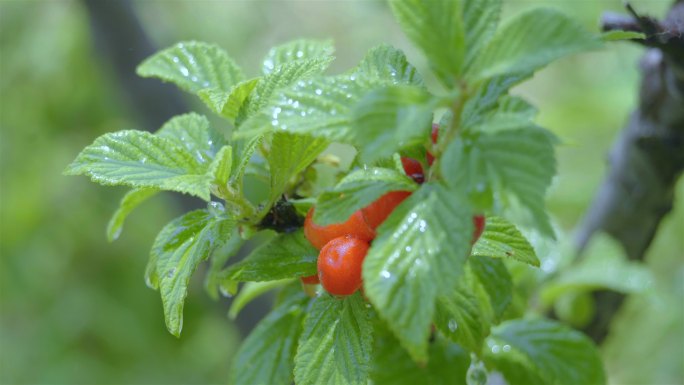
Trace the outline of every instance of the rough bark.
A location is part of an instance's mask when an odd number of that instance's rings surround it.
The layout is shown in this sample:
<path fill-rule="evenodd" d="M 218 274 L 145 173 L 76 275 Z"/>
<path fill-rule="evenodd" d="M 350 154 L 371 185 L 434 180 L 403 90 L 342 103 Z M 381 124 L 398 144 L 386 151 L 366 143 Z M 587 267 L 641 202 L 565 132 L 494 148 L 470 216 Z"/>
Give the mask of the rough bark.
<path fill-rule="evenodd" d="M 635 41 L 648 47 L 641 61 L 641 82 L 638 108 L 632 114 L 627 125 L 613 146 L 609 158 L 610 170 L 599 189 L 577 233 L 577 246 L 581 253 L 595 232 L 605 232 L 620 242 L 629 260 L 642 260 L 656 233 L 659 223 L 672 208 L 676 181 L 684 169 L 684 0 L 679 0 L 674 3 L 667 16 L 662 22 L 639 15 L 628 5 L 631 16 L 608 14 L 603 16 L 603 30 L 627 30 L 643 32 L 648 36 L 645 40 Z M 596 341 L 601 343 L 607 335 L 611 321 L 624 302 L 624 295 L 607 291 L 594 292 L 597 310 L 594 320 L 583 330 Z"/>

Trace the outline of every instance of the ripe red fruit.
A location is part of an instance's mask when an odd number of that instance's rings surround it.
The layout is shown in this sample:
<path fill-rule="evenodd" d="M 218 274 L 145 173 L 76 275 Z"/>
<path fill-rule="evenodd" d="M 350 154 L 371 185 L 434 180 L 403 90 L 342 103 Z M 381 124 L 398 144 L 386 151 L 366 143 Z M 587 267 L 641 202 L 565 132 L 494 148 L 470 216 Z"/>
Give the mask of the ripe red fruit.
<path fill-rule="evenodd" d="M 318 275 L 311 275 L 313 276 L 300 277 L 302 283 L 311 285 L 320 283 L 320 281 L 318 277 Z"/>
<path fill-rule="evenodd" d="M 411 177 L 415 181 L 421 185 L 424 181 L 424 177 L 423 168 L 420 162 L 412 158 L 406 157 L 402 157 L 401 160 L 403 168 L 407 176 Z"/>
<path fill-rule="evenodd" d="M 360 209 L 358 210 L 348 218 L 346 222 L 322 226 L 314 223 L 312 218 L 314 211 L 313 206 L 308 212 L 304 224 L 304 232 L 306 237 L 313 246 L 319 250 L 323 248 L 330 240 L 346 235 L 352 235 L 364 241 L 371 241 L 375 236 L 375 231 L 370 227 Z"/>
<path fill-rule="evenodd" d="M 346 235 L 332 240 L 323 247 L 319 255 L 317 264 L 318 270 L 318 276 L 323 287 L 328 293 L 338 296 L 347 296 L 352 294 L 358 290 L 362 285 L 362 264 L 368 250 L 369 246 L 368 242 L 350 235 Z"/>
<path fill-rule="evenodd" d="M 393 192 L 386 193 L 374 202 L 362 209 L 363 214 L 368 225 L 374 230 L 381 225 L 384 221 L 399 204 L 409 196 L 412 192 L 404 191 L 391 191 Z"/>
<path fill-rule="evenodd" d="M 435 123 L 434 122 L 432 126 L 431 137 L 432 143 L 435 144 L 437 143 L 439 130 L 439 125 Z M 427 161 L 428 165 L 432 165 L 434 161 L 434 157 L 428 150 L 427 155 Z"/>
<path fill-rule="evenodd" d="M 471 244 L 475 244 L 482 234 L 484 230 L 486 221 L 484 216 L 482 215 L 476 215 L 471 219 L 473 219 L 474 229 L 473 236 L 471 242 Z"/>

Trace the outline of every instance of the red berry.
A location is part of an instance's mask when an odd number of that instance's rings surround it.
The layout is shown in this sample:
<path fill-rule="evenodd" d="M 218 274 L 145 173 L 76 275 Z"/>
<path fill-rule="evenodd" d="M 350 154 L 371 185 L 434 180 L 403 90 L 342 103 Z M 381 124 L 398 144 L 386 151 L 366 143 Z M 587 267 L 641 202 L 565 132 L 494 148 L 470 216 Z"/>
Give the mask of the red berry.
<path fill-rule="evenodd" d="M 362 264 L 368 250 L 369 246 L 368 242 L 349 235 L 333 239 L 322 248 L 318 258 L 318 276 L 323 287 L 328 293 L 338 296 L 347 296 L 352 294 L 358 290 L 362 285 Z"/>
<path fill-rule="evenodd" d="M 366 221 L 362 212 L 358 210 L 348 218 L 346 222 L 323 226 L 315 224 L 312 219 L 314 211 L 313 206 L 307 214 L 304 224 L 304 232 L 306 237 L 313 246 L 319 250 L 332 240 L 332 239 L 346 235 L 352 235 L 364 241 L 371 241 L 375 236 L 375 232 Z"/>
<path fill-rule="evenodd" d="M 391 191 L 393 192 L 386 193 L 374 202 L 362 209 L 363 214 L 367 223 L 373 230 L 377 229 L 398 205 L 409 196 L 412 192 L 404 191 Z"/>
<path fill-rule="evenodd" d="M 412 158 L 406 157 L 401 157 L 402 166 L 407 176 L 411 177 L 415 181 L 421 185 L 424 181 L 424 177 L 423 168 L 419 161 Z"/>
<path fill-rule="evenodd" d="M 319 284 L 320 282 L 318 275 L 311 275 L 313 276 L 300 277 L 301 280 L 303 284 L 313 285 L 315 284 Z"/>
<path fill-rule="evenodd" d="M 474 229 L 473 236 L 471 242 L 471 244 L 475 244 L 482 234 L 484 230 L 486 221 L 484 216 L 482 215 L 475 215 L 477 216 L 473 216 L 473 223 L 475 228 Z"/>

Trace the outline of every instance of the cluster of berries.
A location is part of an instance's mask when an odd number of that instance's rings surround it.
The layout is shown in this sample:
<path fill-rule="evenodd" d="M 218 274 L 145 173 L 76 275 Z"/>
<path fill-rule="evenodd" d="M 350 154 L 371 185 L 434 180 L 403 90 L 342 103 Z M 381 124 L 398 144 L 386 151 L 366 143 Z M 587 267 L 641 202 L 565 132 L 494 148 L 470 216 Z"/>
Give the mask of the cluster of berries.
<path fill-rule="evenodd" d="M 411 192 L 407 191 L 393 191 L 385 194 L 369 205 L 353 213 L 345 222 L 323 226 L 314 223 L 313 218 L 315 208 L 313 207 L 308 211 L 304 224 L 304 233 L 309 242 L 320 251 L 317 262 L 317 268 L 318 274 L 302 278 L 303 284 L 321 284 L 328 293 L 338 296 L 349 296 L 362 287 L 362 264 L 372 241 L 376 235 L 376 230 L 400 203 L 410 196 Z M 421 163 L 414 159 L 402 156 L 401 161 L 406 174 L 419 184 L 423 183 L 425 179 Z M 485 219 L 481 214 L 473 217 L 475 228 L 472 240 L 473 244 L 478 240 L 484 229 Z M 437 141 L 438 125 L 433 125 L 431 137 L 433 144 Z M 427 164 L 432 165 L 434 158 L 428 151 L 427 156 Z"/>

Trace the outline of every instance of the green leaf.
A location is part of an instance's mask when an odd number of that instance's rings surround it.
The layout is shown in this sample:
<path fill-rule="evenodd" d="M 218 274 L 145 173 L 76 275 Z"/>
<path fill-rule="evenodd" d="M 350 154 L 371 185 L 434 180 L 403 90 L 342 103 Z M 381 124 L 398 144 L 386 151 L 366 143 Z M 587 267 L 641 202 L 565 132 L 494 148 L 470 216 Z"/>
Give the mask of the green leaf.
<path fill-rule="evenodd" d="M 478 301 L 481 307 L 485 308 L 490 320 L 494 324 L 499 323 L 504 313 L 512 301 L 513 284 L 512 279 L 505 264 L 499 260 L 471 255 L 468 260 L 467 278 L 470 289 L 478 298 Z"/>
<path fill-rule="evenodd" d="M 252 385 L 257 384 L 280 385 L 288 385 L 292 383 L 293 362 L 305 312 L 306 304 L 309 298 L 300 292 L 295 292 L 295 294 L 287 298 L 263 319 L 243 342 L 238 351 L 232 365 L 229 383 L 233 385 Z"/>
<path fill-rule="evenodd" d="M 151 197 L 157 194 L 160 190 L 148 188 L 143 188 L 139 189 L 134 189 L 127 192 L 122 199 L 117 210 L 115 212 L 108 223 L 106 232 L 108 241 L 111 242 L 117 239 L 121 233 L 126 218 L 136 207 Z"/>
<path fill-rule="evenodd" d="M 490 350 L 484 358 L 486 362 L 495 366 L 497 370 L 501 371 L 511 385 L 521 384 L 515 380 L 520 379 L 520 374 L 509 371 L 511 367 L 533 373 L 531 377 L 539 376 L 545 384 L 571 385 L 582 384 L 606 384 L 606 378 L 598 349 L 590 339 L 581 333 L 553 321 L 541 319 L 531 319 L 527 320 L 513 320 L 505 322 L 493 330 L 492 336 L 488 341 Z M 501 361 L 514 363 L 512 365 L 501 365 Z"/>
<path fill-rule="evenodd" d="M 268 156 L 268 160 L 270 171 L 271 188 L 270 195 L 270 201 L 273 202 L 280 198 L 291 178 L 297 175 L 313 162 L 316 158 L 329 144 L 327 140 L 320 138 L 316 138 L 306 135 L 296 135 L 286 132 L 277 132 L 273 134 L 271 150 Z"/>
<path fill-rule="evenodd" d="M 381 85 L 380 81 L 354 75 L 341 75 L 300 81 L 291 87 L 284 89 L 266 111 L 271 127 L 276 130 L 280 130 L 326 138 L 331 141 L 336 141 L 353 144 L 355 132 L 352 128 L 351 115 L 351 109 L 361 97 L 376 86 Z"/>
<path fill-rule="evenodd" d="M 322 384 L 333 384 L 366 385 L 367 383 L 372 343 L 372 327 L 370 317 L 370 312 L 361 295 L 358 291 L 355 295 L 337 299 L 326 294 L 317 298 L 313 304 L 305 320 L 304 327 L 295 359 L 295 382 L 299 385 Z"/>
<path fill-rule="evenodd" d="M 228 315 L 230 319 L 234 320 L 242 309 L 253 300 L 271 290 L 282 287 L 294 281 L 291 279 L 280 280 L 263 282 L 247 282 L 241 289 L 238 295 L 233 300 L 229 309 Z"/>
<path fill-rule="evenodd" d="M 374 333 L 373 364 L 371 370 L 371 378 L 374 385 L 414 385 L 419 384 L 442 385 L 464 385 L 466 373 L 470 360 L 469 354 L 464 349 L 437 336 L 436 340 L 429 345 L 429 360 L 425 366 L 416 364 L 404 350 L 398 347 L 398 341 L 387 331 L 383 328 L 376 328 Z"/>
<path fill-rule="evenodd" d="M 300 62 L 315 59 L 330 59 L 334 53 L 334 48 L 332 40 L 322 40 L 298 39 L 272 48 L 263 61 L 263 74 L 271 74 L 276 68 L 294 62 Z"/>
<path fill-rule="evenodd" d="M 176 116 L 167 121 L 154 135 L 172 140 L 178 145 L 185 148 L 199 163 L 209 163 L 225 143 L 225 139 L 221 137 L 218 133 L 213 132 L 208 119 L 204 116 L 194 113 L 190 113 Z"/>
<path fill-rule="evenodd" d="M 646 40 L 646 35 L 641 32 L 629 31 L 611 30 L 613 31 L 604 32 L 601 36 L 601 40 L 608 42 L 612 41 L 629 40 Z"/>
<path fill-rule="evenodd" d="M 538 70 L 553 61 L 562 57 L 583 51 L 601 47 L 600 40 L 594 35 L 585 30 L 578 22 L 555 10 L 539 8 L 521 14 L 511 19 L 497 31 L 488 44 L 478 55 L 469 69 L 466 76 L 473 81 L 486 79 L 497 75 Z"/>
<path fill-rule="evenodd" d="M 65 175 L 87 175 L 95 182 L 105 185 L 124 185 L 136 188 L 153 188 L 191 194 L 208 201 L 210 197 L 210 187 L 212 179 L 206 176 L 207 165 L 203 165 L 200 161 L 173 140 L 140 131 L 128 130 L 105 134 L 96 139 L 93 144 L 85 148 L 65 170 Z"/>
<path fill-rule="evenodd" d="M 460 72 L 464 58 L 465 37 L 460 0 L 439 0 L 426 2 L 421 0 L 390 0 L 390 5 L 395 17 L 410 40 L 423 51 L 438 77 L 447 85 L 453 85 L 457 76 Z"/>
<path fill-rule="evenodd" d="M 386 193 L 393 191 L 415 191 L 417 184 L 403 173 L 392 169 L 380 168 L 367 168 L 353 171 L 340 181 L 335 188 L 319 195 L 314 216 L 314 222 L 321 225 L 343 222 L 359 209 L 367 206 Z"/>
<path fill-rule="evenodd" d="M 531 72 L 521 73 L 494 77 L 480 84 L 475 90 L 472 95 L 465 103 L 461 117 L 461 126 L 464 130 L 481 122 L 490 112 L 496 108 L 501 98 L 506 95 L 509 89 L 533 75 Z"/>
<path fill-rule="evenodd" d="M 451 186 L 465 186 L 473 200 L 491 202 L 495 199 L 493 208 L 495 212 L 515 217 L 517 222 L 534 226 L 548 236 L 553 237 L 554 233 L 544 206 L 545 193 L 555 173 L 555 159 L 552 138 L 545 130 L 535 127 L 522 128 L 489 132 L 464 133 L 463 138 L 453 142 L 448 146 L 441 163 L 441 172 Z"/>
<path fill-rule="evenodd" d="M 458 191 L 450 191 L 440 185 L 426 183 L 406 200 L 402 202 L 378 229 L 378 236 L 373 242 L 364 262 L 363 271 L 364 290 L 383 320 L 385 320 L 415 361 L 427 360 L 427 341 L 436 297 L 453 292 L 461 275 L 470 244 L 473 228 L 470 207 Z"/>
<path fill-rule="evenodd" d="M 165 226 L 155 239 L 151 253 L 155 262 L 156 275 L 164 309 L 166 324 L 170 333 L 178 337 L 182 328 L 184 300 L 187 294 L 187 287 L 191 276 L 200 262 L 207 259 L 215 249 L 223 244 L 231 233 L 235 223 L 232 219 L 215 217 L 206 210 L 196 210 L 178 217 Z"/>
<path fill-rule="evenodd" d="M 481 52 L 482 47 L 490 40 L 495 31 L 499 21 L 501 10 L 501 0 L 464 0 L 463 5 L 463 20 L 465 36 L 465 44 L 466 48 L 465 65 L 466 71 L 472 62 Z"/>
<path fill-rule="evenodd" d="M 382 44 L 369 50 L 358 66 L 354 69 L 353 73 L 358 75 L 390 82 L 390 84 L 402 84 L 419 86 L 423 86 L 423 79 L 417 71 L 408 61 L 403 51 L 386 44 Z"/>
<path fill-rule="evenodd" d="M 511 258 L 530 265 L 540 267 L 540 262 L 536 255 L 534 250 L 527 240 L 513 224 L 500 217 L 492 216 L 487 216 L 486 221 L 485 230 L 481 237 L 473 247 L 472 254 L 476 256 L 484 256 L 494 258 Z"/>
<path fill-rule="evenodd" d="M 255 88 L 246 101 L 236 120 L 238 125 L 247 118 L 255 114 L 268 104 L 279 89 L 292 85 L 301 80 L 320 74 L 326 70 L 334 58 L 329 56 L 285 63 L 274 68 L 272 72 L 260 79 Z"/>
<path fill-rule="evenodd" d="M 242 191 L 243 178 L 247 168 L 254 153 L 262 141 L 264 136 L 256 136 L 247 141 L 243 140 L 234 142 L 235 144 L 235 149 L 233 152 L 233 164 L 237 164 L 237 167 L 232 167 L 230 182 L 230 184 L 240 192 Z"/>
<path fill-rule="evenodd" d="M 436 106 L 429 93 L 420 88 L 413 86 L 389 86 L 368 92 L 355 106 L 352 110 L 352 126 L 353 143 L 359 148 L 361 160 L 365 163 L 372 163 L 378 159 L 390 156 L 399 149 L 422 143 L 429 134 L 431 127 L 433 110 Z"/>
<path fill-rule="evenodd" d="M 216 113 L 228 119 L 231 123 L 235 123 L 235 120 L 252 91 L 258 83 L 261 77 L 240 81 L 227 92 L 217 88 L 209 88 L 198 91 L 198 95 L 203 102 Z"/>
<path fill-rule="evenodd" d="M 436 326 L 448 337 L 470 351 L 479 354 L 482 349 L 483 343 L 489 332 L 491 326 L 490 321 L 483 312 L 477 297 L 472 293 L 466 285 L 462 285 L 459 289 L 440 297 L 437 303 L 434 321 Z"/>
<path fill-rule="evenodd" d="M 232 169 L 232 146 L 224 146 L 219 151 L 210 165 L 207 173 L 213 178 L 213 184 L 223 187 L 229 182 Z"/>
<path fill-rule="evenodd" d="M 228 241 L 221 248 L 216 250 L 211 256 L 210 261 L 210 265 L 204 280 L 204 286 L 205 290 L 210 297 L 215 300 L 219 300 L 219 293 L 221 286 L 221 273 L 225 265 L 230 258 L 237 254 L 244 242 L 243 238 L 239 235 L 239 229 L 235 227 Z"/>
<path fill-rule="evenodd" d="M 213 44 L 191 41 L 179 43 L 161 51 L 148 58 L 137 67 L 137 74 L 143 77 L 154 77 L 174 83 L 182 89 L 194 93 L 204 89 L 217 89 L 227 92 L 236 84 L 245 78 L 242 71 L 228 55 L 225 51 Z"/>
<path fill-rule="evenodd" d="M 314 275 L 317 271 L 316 264 L 318 256 L 318 252 L 304 236 L 303 231 L 300 230 L 292 233 L 281 234 L 256 249 L 243 260 L 229 267 L 223 272 L 222 276 L 235 281 L 268 281 L 281 279 Z"/>

